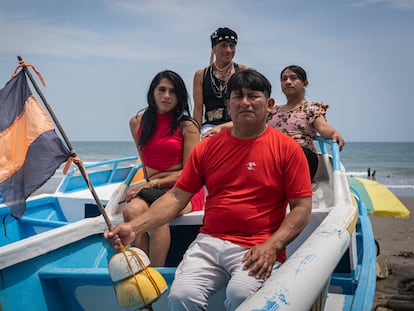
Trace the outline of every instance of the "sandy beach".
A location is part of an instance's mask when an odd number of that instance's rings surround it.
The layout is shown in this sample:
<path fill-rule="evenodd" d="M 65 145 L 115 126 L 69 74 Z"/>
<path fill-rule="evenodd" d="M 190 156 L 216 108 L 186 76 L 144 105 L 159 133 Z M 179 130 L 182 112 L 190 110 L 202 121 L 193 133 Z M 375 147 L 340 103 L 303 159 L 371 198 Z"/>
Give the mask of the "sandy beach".
<path fill-rule="evenodd" d="M 375 236 L 380 248 L 380 255 L 384 258 L 388 268 L 388 277 L 384 278 L 377 278 L 376 287 L 376 295 L 373 310 L 381 311 L 390 310 L 414 310 L 414 197 L 399 196 L 400 199 L 410 211 L 410 217 L 407 219 L 399 219 L 387 217 L 370 216 Z"/>

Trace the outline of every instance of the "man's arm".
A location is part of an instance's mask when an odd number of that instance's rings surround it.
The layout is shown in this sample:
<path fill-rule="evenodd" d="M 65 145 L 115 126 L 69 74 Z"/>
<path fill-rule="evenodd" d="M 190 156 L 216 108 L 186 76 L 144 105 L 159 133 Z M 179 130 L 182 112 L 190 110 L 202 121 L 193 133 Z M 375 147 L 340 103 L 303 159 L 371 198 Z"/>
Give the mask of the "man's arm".
<path fill-rule="evenodd" d="M 197 70 L 194 76 L 193 85 L 193 102 L 194 100 L 193 116 L 194 120 L 196 120 L 201 128 L 202 123 L 203 119 L 203 111 L 204 107 L 203 96 L 203 87 L 204 69 L 199 69 L 201 70 Z"/>
<path fill-rule="evenodd" d="M 252 247 L 245 255 L 243 259 L 244 264 L 244 268 L 250 270 L 249 274 L 254 275 L 258 278 L 268 279 L 270 277 L 274 263 L 276 262 L 277 254 L 279 252 L 301 232 L 309 221 L 312 207 L 312 201 L 311 197 L 303 197 L 289 200 L 290 209 L 290 213 L 286 216 L 278 230 L 263 243 Z"/>
<path fill-rule="evenodd" d="M 289 200 L 290 211 L 285 218 L 278 230 L 269 238 L 270 242 L 276 251 L 277 252 L 286 247 L 286 245 L 299 235 L 299 234 L 305 227 L 309 221 L 311 213 L 312 205 L 312 200 L 310 196 L 309 197 L 299 198 Z"/>
<path fill-rule="evenodd" d="M 174 187 L 169 191 L 167 192 L 153 203 L 150 208 L 138 217 L 126 223 L 115 226 L 112 231 L 106 230 L 104 236 L 112 247 L 116 249 L 121 245 L 129 245 L 135 238 L 136 234 L 143 233 L 168 222 L 175 218 L 185 207 L 188 203 L 193 195 L 193 193 L 186 192 L 175 187 Z"/>

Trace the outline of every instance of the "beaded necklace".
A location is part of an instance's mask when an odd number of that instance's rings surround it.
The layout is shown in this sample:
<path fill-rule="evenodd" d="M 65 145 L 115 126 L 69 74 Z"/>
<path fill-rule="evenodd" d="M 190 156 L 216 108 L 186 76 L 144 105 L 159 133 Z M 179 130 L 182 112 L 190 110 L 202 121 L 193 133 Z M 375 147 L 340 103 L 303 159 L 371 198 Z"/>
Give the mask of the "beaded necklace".
<path fill-rule="evenodd" d="M 233 66 L 233 62 L 229 62 L 231 63 L 222 69 L 218 69 L 215 64 L 215 63 L 212 64 L 210 70 L 210 76 L 211 86 L 213 91 L 217 98 L 223 98 L 223 95 L 226 90 L 227 86 L 227 82 L 231 74 L 231 73 Z"/>

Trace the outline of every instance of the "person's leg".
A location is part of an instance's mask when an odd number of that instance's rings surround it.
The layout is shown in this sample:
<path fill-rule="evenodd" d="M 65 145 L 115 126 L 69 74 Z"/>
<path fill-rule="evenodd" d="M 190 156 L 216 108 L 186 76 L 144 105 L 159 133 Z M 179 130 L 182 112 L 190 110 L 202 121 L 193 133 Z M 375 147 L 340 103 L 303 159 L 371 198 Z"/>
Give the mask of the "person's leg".
<path fill-rule="evenodd" d="M 215 127 L 215 125 L 213 124 L 205 124 L 201 127 L 200 134 L 204 134 L 207 131 Z"/>
<path fill-rule="evenodd" d="M 256 279 L 255 276 L 248 276 L 249 270 L 243 270 L 243 264 L 241 260 L 247 250 L 246 248 L 233 244 L 235 247 L 229 247 L 226 252 L 223 252 L 223 259 L 225 263 L 226 270 L 230 272 L 231 276 L 226 289 L 226 299 L 224 303 L 227 311 L 233 311 L 249 296 L 258 290 L 265 281 L 262 279 Z M 273 267 L 274 270 L 280 267 L 280 263 L 276 262 Z"/>
<path fill-rule="evenodd" d="M 168 253 L 170 245 L 171 238 L 170 233 L 170 227 L 168 223 L 156 228 L 152 230 L 150 234 L 149 245 L 149 252 L 148 256 L 149 256 L 151 262 L 151 266 L 157 267 L 161 267 L 165 265 L 165 263 Z"/>
<path fill-rule="evenodd" d="M 125 223 L 135 218 L 140 216 L 145 210 L 149 208 L 148 204 L 143 200 L 137 197 L 128 203 L 123 212 L 123 216 Z M 135 240 L 130 244 L 143 250 L 147 254 L 149 254 L 149 237 L 147 233 L 145 233 L 136 236 Z"/>
<path fill-rule="evenodd" d="M 211 124 L 205 124 L 201 127 L 200 134 L 200 138 L 202 141 L 203 134 L 209 130 L 215 127 L 215 125 Z"/>
<path fill-rule="evenodd" d="M 310 172 L 311 181 L 312 180 L 313 180 L 317 170 L 319 161 L 317 154 L 310 150 L 310 149 L 302 147 L 303 150 L 307 159 Z"/>
<path fill-rule="evenodd" d="M 220 262 L 222 265 L 231 276 L 226 289 L 226 298 L 224 304 L 227 311 L 235 310 L 248 296 L 259 288 L 263 284 L 263 280 L 248 275 L 249 270 L 243 270 L 242 258 L 248 249 L 239 245 L 226 241 L 224 246 L 220 255 Z"/>
<path fill-rule="evenodd" d="M 168 223 L 153 229 L 150 233 L 149 242 L 149 251 L 148 255 L 151 262 L 151 266 L 160 267 L 164 266 L 168 255 L 169 247 L 170 249 L 171 240 L 170 227 Z M 192 207 L 191 203 L 188 203 L 186 207 L 181 211 L 179 215 L 183 215 L 192 211 Z"/>
<path fill-rule="evenodd" d="M 199 234 L 195 240 L 190 246 L 184 256 L 176 271 L 175 277 L 170 289 L 170 293 L 168 297 L 168 302 L 169 310 L 175 311 L 188 310 L 192 311 L 203 310 L 207 310 L 208 299 L 216 292 L 225 285 L 229 278 L 229 274 L 218 264 L 219 256 L 224 241 L 204 234 Z"/>

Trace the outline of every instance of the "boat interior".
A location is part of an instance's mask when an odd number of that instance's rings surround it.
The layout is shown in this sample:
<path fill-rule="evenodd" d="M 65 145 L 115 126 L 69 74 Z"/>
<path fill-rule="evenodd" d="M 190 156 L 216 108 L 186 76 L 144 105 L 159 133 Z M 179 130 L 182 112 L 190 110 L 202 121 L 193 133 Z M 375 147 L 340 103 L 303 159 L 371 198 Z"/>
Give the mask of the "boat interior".
<path fill-rule="evenodd" d="M 35 256 L 37 264 L 43 265 L 39 273 L 43 290 L 49 300 L 48 304 L 53 305 L 60 299 L 66 300 L 69 308 L 75 310 L 81 305 L 85 310 L 92 309 L 85 305 L 89 303 L 87 298 L 96 284 L 106 284 L 107 290 L 112 288 L 107 269 L 108 261 L 113 253 L 104 240 L 102 234 L 106 226 L 96 204 L 90 195 L 79 196 L 79 188 L 83 181 L 77 178 L 61 186 L 65 189 L 62 193 L 73 193 L 78 191 L 77 196 L 60 195 L 41 195 L 27 201 L 27 210 L 20 221 L 8 216 L 8 208 L 0 208 L 0 216 L 3 220 L 4 233 L 0 237 L 0 252 L 3 258 L 0 273 L 7 273 L 6 268 L 14 265 L 27 266 Z M 332 189 L 332 160 L 330 156 L 321 153 L 318 170 L 313 183 L 313 207 L 311 219 L 303 232 L 287 246 L 288 259 L 292 255 L 326 218 L 335 204 L 335 198 Z M 355 279 L 361 271 L 362 257 L 356 256 L 363 247 L 364 241 L 361 231 L 361 223 L 359 218 L 351 229 L 353 242 L 344 252 L 342 258 L 328 281 L 328 285 L 325 290 L 332 296 L 351 296 L 355 294 L 356 286 Z M 189 244 L 193 241 L 202 223 L 203 212 L 199 211 L 178 217 L 170 224 L 172 240 L 165 267 L 159 269 L 170 285 L 172 281 L 175 270 Z M 129 163 L 126 167 L 112 167 L 104 174 L 97 172 L 89 175 L 93 185 L 105 184 L 109 177 L 113 182 L 125 180 L 132 167 Z M 114 224 L 123 220 L 120 212 L 119 199 L 122 195 L 118 193 L 102 202 L 112 207 L 111 218 Z M 79 253 L 90 258 L 79 263 L 75 258 Z M 63 294 L 72 290 L 76 299 L 65 298 Z M 22 272 L 17 274 L 17 278 L 29 277 Z M 352 198 L 353 204 L 358 205 L 358 198 Z M 165 294 L 159 303 L 165 303 Z M 70 244 L 71 247 L 63 249 L 62 246 Z M 223 298 L 211 298 L 219 301 Z M 24 245 L 25 255 L 21 250 Z M 17 273 L 13 268 L 10 273 Z M 213 303 L 209 310 L 215 308 Z M 219 292 L 216 297 L 223 296 Z M 105 309 L 111 304 L 106 303 Z M 106 277 L 107 281 L 102 283 Z"/>

